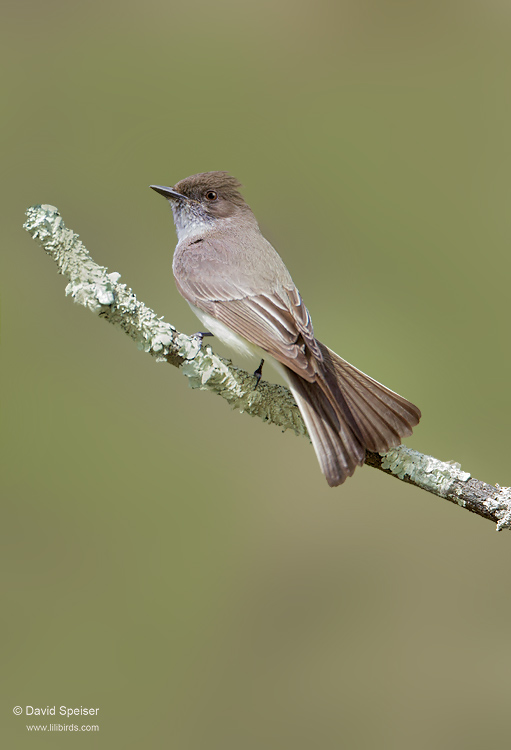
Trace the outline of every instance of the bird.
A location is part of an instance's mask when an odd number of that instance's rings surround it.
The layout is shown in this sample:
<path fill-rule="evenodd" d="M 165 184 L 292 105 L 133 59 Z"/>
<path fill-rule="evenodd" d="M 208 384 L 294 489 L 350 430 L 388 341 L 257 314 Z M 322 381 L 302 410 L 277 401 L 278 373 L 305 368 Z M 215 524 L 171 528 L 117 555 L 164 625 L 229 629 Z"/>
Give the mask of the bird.
<path fill-rule="evenodd" d="M 240 192 L 241 183 L 226 171 L 212 171 L 189 176 L 170 187 L 155 185 L 149 186 L 167 199 L 172 209 L 178 242 L 173 257 L 173 273 L 177 288 L 207 330 L 207 335 L 213 335 L 242 355 L 262 358 L 259 373 L 263 360 L 269 357 L 288 385 L 301 413 L 323 474 L 331 487 L 340 486 L 365 461 L 366 451 L 385 453 L 410 434 L 421 418 L 421 412 L 415 405 L 351 365 L 315 337 L 311 316 L 281 257 L 261 232 L 256 218 Z"/>

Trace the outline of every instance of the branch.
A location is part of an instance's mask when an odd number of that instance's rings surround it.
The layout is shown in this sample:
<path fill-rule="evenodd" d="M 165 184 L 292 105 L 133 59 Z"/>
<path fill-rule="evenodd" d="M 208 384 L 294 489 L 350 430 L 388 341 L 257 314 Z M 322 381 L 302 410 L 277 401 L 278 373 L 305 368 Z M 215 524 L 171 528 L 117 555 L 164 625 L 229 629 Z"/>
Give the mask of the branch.
<path fill-rule="evenodd" d="M 70 280 L 65 290 L 75 301 L 121 329 L 143 350 L 160 362 L 167 362 L 179 368 L 187 378 L 191 387 L 213 391 L 226 400 L 233 408 L 279 426 L 283 430 L 292 429 L 296 434 L 307 436 L 307 431 L 297 406 L 289 390 L 282 386 L 261 381 L 257 389 L 255 376 L 234 366 L 231 362 L 215 355 L 209 346 L 202 349 L 199 337 L 182 334 L 136 298 L 132 290 L 119 282 L 120 273 L 111 273 L 94 262 L 77 234 L 66 228 L 56 208 L 49 204 L 30 207 L 26 213 L 28 219 L 23 226 L 56 263 L 59 272 Z M 440 461 L 400 445 L 385 454 L 367 453 L 366 464 L 448 500 L 497 524 L 497 530 L 511 529 L 511 488 L 489 485 L 473 478 L 456 463 Z"/>

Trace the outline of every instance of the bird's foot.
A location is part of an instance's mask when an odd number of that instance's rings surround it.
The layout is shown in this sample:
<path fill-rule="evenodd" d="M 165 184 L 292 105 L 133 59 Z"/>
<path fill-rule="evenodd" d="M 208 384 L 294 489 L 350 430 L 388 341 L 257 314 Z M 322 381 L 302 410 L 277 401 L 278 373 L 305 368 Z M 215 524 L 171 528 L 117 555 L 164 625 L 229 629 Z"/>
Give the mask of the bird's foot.
<path fill-rule="evenodd" d="M 192 334 L 191 338 L 197 338 L 199 341 L 199 348 L 202 348 L 203 338 L 206 337 L 214 336 L 214 334 L 210 332 L 203 332 L 199 331 L 194 334 Z"/>
<path fill-rule="evenodd" d="M 188 357 L 188 361 L 195 359 L 195 358 L 201 350 L 204 337 L 213 336 L 214 334 L 210 332 L 203 332 L 199 331 L 194 334 L 192 334 L 190 338 L 196 338 L 198 343 L 198 348 L 196 352 L 193 357 L 189 358 Z"/>
<path fill-rule="evenodd" d="M 262 376 L 262 371 L 264 363 L 264 359 L 261 359 L 260 365 L 258 367 L 253 374 L 256 379 L 256 383 L 254 387 L 254 391 L 258 386 Z"/>

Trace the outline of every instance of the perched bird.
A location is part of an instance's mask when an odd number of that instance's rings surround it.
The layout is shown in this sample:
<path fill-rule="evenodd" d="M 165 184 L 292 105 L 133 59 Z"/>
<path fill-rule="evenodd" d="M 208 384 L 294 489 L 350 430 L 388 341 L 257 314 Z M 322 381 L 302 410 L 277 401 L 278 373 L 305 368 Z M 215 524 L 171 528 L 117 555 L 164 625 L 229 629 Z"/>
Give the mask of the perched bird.
<path fill-rule="evenodd" d="M 178 240 L 173 259 L 173 271 L 178 290 L 207 329 L 232 348 L 245 355 L 271 356 L 292 392 L 304 420 L 322 471 L 331 487 L 342 484 L 364 460 L 366 451 L 386 452 L 410 434 L 422 415 L 416 406 L 355 368 L 315 338 L 310 315 L 282 259 L 261 233 L 257 221 L 239 191 L 241 184 L 226 172 L 208 172 L 187 177 L 172 187 L 152 185 L 153 189 L 167 198 L 172 208 Z"/>

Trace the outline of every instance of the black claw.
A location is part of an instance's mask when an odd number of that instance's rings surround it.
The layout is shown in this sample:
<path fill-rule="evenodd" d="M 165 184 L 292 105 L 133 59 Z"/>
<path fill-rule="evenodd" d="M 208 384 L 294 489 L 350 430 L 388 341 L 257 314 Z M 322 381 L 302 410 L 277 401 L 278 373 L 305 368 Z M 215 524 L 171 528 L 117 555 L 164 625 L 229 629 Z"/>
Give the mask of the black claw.
<path fill-rule="evenodd" d="M 262 372 L 264 361 L 262 358 L 259 366 L 255 371 L 253 374 L 256 379 L 256 383 L 254 389 L 255 390 L 258 386 L 262 376 Z"/>

